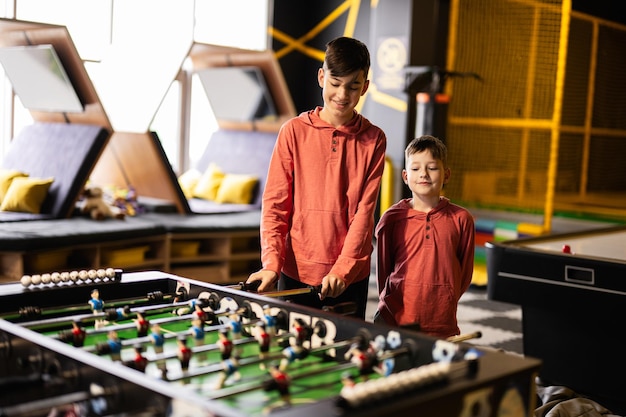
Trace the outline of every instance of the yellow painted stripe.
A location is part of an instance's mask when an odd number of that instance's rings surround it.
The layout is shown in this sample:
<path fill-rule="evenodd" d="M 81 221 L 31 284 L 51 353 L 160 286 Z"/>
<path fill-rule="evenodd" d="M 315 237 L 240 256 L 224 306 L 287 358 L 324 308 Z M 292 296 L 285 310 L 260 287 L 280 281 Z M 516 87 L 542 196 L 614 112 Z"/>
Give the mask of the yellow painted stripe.
<path fill-rule="evenodd" d="M 353 37 L 354 35 L 355 29 L 357 22 L 358 14 L 360 6 L 361 0 L 349 0 L 350 6 L 347 21 L 344 30 L 344 36 Z"/>
<path fill-rule="evenodd" d="M 380 92 L 371 82 L 368 92 L 372 97 L 372 99 L 378 103 L 382 104 L 394 110 L 401 112 L 406 112 L 407 108 L 407 104 L 405 100 Z"/>
<path fill-rule="evenodd" d="M 295 50 L 297 50 L 310 56 L 312 56 L 310 53 L 313 49 L 305 46 L 306 41 L 312 39 L 324 30 L 352 6 L 352 0 L 347 0 L 341 4 L 327 16 L 310 31 L 303 36 L 297 39 L 290 37 L 283 33 L 280 33 L 280 39 L 279 36 L 279 31 L 272 27 L 269 28 L 270 34 L 282 42 L 286 44 L 286 46 L 276 51 L 275 56 L 279 58 Z M 313 56 L 318 59 L 323 62 L 324 53 L 321 51 Z"/>
<path fill-rule="evenodd" d="M 323 62 L 324 58 L 324 52 L 316 48 L 312 48 L 305 45 L 304 42 L 310 40 L 307 38 L 301 38 L 297 40 L 290 36 L 272 27 L 268 29 L 271 36 L 275 39 L 288 45 L 288 47 L 283 48 L 274 53 L 277 59 L 295 50 L 299 51 L 305 55 L 320 61 Z"/>

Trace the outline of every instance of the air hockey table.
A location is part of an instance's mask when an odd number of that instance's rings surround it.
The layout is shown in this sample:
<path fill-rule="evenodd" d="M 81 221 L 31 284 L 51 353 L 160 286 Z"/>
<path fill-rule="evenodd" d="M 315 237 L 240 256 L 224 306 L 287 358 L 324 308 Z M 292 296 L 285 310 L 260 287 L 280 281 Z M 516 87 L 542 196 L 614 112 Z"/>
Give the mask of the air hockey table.
<path fill-rule="evenodd" d="M 547 384 L 565 386 L 596 401 L 618 415 L 626 415 L 626 352 L 623 348 L 622 333 L 626 316 L 626 226 L 612 226 L 607 228 L 498 242 L 487 242 L 488 294 L 489 299 L 521 305 L 522 313 L 524 355 L 543 360 L 540 376 Z"/>

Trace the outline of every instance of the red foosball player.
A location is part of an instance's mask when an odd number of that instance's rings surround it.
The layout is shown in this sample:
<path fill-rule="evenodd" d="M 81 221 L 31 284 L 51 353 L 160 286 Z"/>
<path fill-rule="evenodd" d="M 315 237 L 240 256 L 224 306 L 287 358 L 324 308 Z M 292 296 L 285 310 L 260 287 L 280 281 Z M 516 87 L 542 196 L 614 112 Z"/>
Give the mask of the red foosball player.
<path fill-rule="evenodd" d="M 124 363 L 127 366 L 133 369 L 137 370 L 141 372 L 145 372 L 146 366 L 147 368 L 148 361 L 143 355 L 143 347 L 140 345 L 135 345 L 134 347 L 135 355 L 133 359 Z"/>
<path fill-rule="evenodd" d="M 233 349 L 233 343 L 229 337 L 229 333 L 228 329 L 223 329 L 219 331 L 219 338 L 217 342 L 216 342 L 219 348 L 221 355 L 222 360 L 230 359 Z"/>
<path fill-rule="evenodd" d="M 187 339 L 186 335 L 182 335 L 177 338 L 178 345 L 178 349 L 177 356 L 180 362 L 181 368 L 183 372 L 186 372 L 189 368 L 190 361 L 193 353 L 191 349 L 187 345 Z M 185 383 L 189 381 L 185 379 Z"/>
<path fill-rule="evenodd" d="M 377 352 L 369 341 L 364 337 L 358 337 L 357 341 L 349 349 L 344 356 L 346 360 L 350 360 L 357 365 L 360 374 L 363 380 L 367 380 L 372 373 L 375 372 L 375 368 L 378 364 Z"/>
<path fill-rule="evenodd" d="M 148 335 L 148 330 L 150 325 L 149 321 L 145 318 L 141 312 L 136 312 L 136 317 L 134 320 L 136 326 L 137 332 L 137 337 L 144 337 Z"/>
<path fill-rule="evenodd" d="M 208 319 L 208 314 L 204 311 L 205 303 L 202 299 L 196 299 L 191 301 L 192 315 L 192 320 L 196 319 L 201 320 L 203 326 L 205 325 Z"/>
<path fill-rule="evenodd" d="M 305 342 L 311 337 L 312 331 L 311 327 L 307 325 L 305 321 L 300 318 L 296 318 L 292 326 L 294 330 L 295 334 L 295 344 L 298 346 L 303 346 L 304 342 Z"/>
<path fill-rule="evenodd" d="M 59 340 L 60 340 L 66 343 L 71 343 L 75 347 L 80 347 L 84 346 L 86 336 L 86 332 L 80 325 L 79 321 L 72 321 L 72 329 L 59 332 Z"/>
<path fill-rule="evenodd" d="M 288 375 L 284 372 L 277 366 L 277 365 L 273 364 L 269 366 L 268 371 L 271 377 L 271 379 L 265 382 L 263 387 L 265 391 L 278 391 L 280 395 L 281 400 L 286 404 L 291 404 L 290 389 L 291 380 Z"/>
<path fill-rule="evenodd" d="M 178 353 L 177 355 L 181 365 L 181 367 L 184 371 L 188 370 L 192 354 L 192 350 L 187 346 L 187 340 L 186 336 L 180 336 L 178 339 Z"/>
<path fill-rule="evenodd" d="M 270 334 L 266 330 L 266 325 L 262 320 L 257 323 L 255 338 L 258 342 L 259 346 L 259 357 L 262 361 L 268 357 L 271 343 L 271 338 Z M 265 363 L 261 361 L 260 366 L 261 369 L 265 369 Z"/>
<path fill-rule="evenodd" d="M 77 347 L 81 347 L 85 345 L 84 344 L 86 336 L 86 330 L 81 327 L 79 322 L 75 321 L 72 322 L 72 327 L 73 327 L 71 331 L 72 335 L 72 342 L 73 346 Z"/>

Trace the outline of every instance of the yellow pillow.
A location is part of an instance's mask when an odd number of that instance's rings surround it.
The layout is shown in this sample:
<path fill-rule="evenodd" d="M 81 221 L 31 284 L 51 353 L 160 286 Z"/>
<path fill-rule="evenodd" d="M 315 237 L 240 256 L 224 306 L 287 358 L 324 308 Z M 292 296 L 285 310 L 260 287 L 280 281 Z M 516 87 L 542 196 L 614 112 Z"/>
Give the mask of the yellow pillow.
<path fill-rule="evenodd" d="M 218 193 L 218 190 L 225 175 L 215 163 L 211 163 L 201 177 L 193 190 L 193 197 L 209 200 L 215 200 Z"/>
<path fill-rule="evenodd" d="M 226 174 L 223 179 L 217 193 L 215 201 L 219 203 L 250 204 L 252 201 L 254 189 L 258 181 L 258 178 L 254 176 L 242 174 Z"/>
<path fill-rule="evenodd" d="M 16 170 L 10 169 L 0 169 L 0 202 L 3 200 L 10 185 L 14 178 L 19 177 L 28 177 L 28 174 Z"/>
<path fill-rule="evenodd" d="M 200 179 L 202 175 L 198 170 L 194 169 L 190 169 L 182 174 L 178 178 L 178 182 L 186 198 L 190 198 L 193 197 L 194 190 Z"/>
<path fill-rule="evenodd" d="M 0 211 L 26 212 L 38 214 L 40 211 L 41 205 L 45 199 L 49 188 L 53 181 L 53 177 L 45 179 L 28 177 L 16 177 L 12 181 L 0 206 Z"/>

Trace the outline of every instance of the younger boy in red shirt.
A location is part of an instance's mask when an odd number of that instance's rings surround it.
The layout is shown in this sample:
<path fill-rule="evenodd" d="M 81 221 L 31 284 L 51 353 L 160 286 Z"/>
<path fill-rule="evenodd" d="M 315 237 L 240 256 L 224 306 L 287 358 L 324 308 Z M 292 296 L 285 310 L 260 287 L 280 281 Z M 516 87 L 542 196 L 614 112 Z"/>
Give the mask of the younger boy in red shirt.
<path fill-rule="evenodd" d="M 377 277 L 379 302 L 374 321 L 397 326 L 419 326 L 420 331 L 436 337 L 445 338 L 460 334 L 456 315 L 459 298 L 470 286 L 473 272 L 475 243 L 475 229 L 473 216 L 464 208 L 454 204 L 440 193 L 450 177 L 450 170 L 447 164 L 447 150 L 444 143 L 435 137 L 427 135 L 413 140 L 405 149 L 405 168 L 402 173 L 403 179 L 411 191 L 412 197 L 401 200 L 388 209 L 380 219 L 376 229 L 377 245 Z"/>

